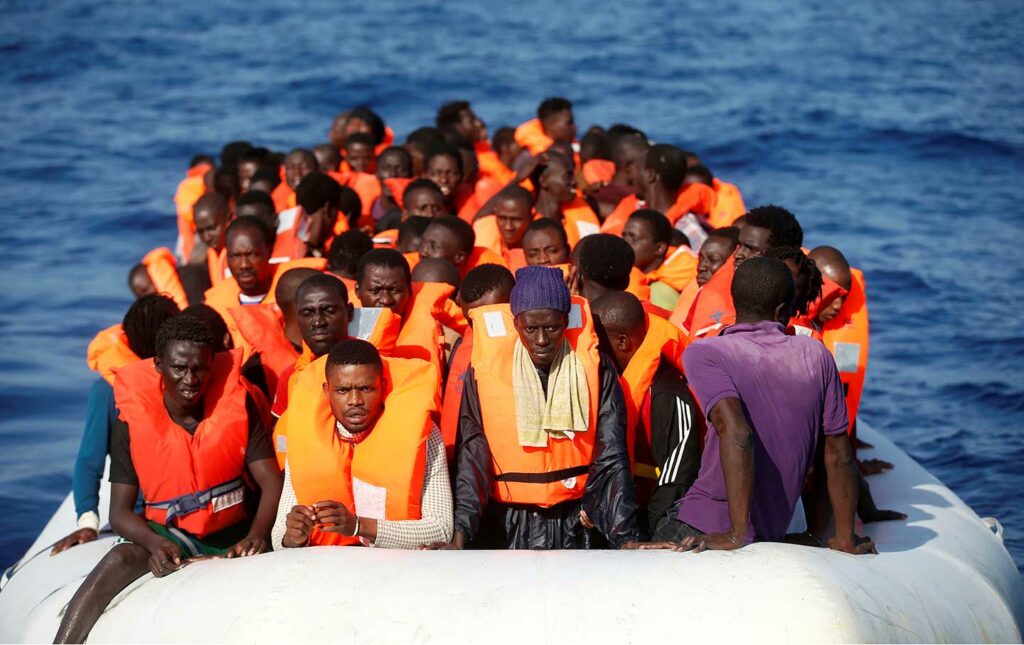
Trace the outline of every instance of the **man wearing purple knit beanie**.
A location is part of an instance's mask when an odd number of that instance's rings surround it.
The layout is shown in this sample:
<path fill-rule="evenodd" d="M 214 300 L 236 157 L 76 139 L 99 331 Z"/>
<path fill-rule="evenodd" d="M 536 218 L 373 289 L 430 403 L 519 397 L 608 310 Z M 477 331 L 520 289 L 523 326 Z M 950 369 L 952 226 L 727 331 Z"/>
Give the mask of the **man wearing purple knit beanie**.
<path fill-rule="evenodd" d="M 537 265 L 518 270 L 509 305 L 493 305 L 472 310 L 473 341 L 471 364 L 466 370 L 459 418 L 454 489 L 455 517 L 453 543 L 429 545 L 434 548 L 575 549 L 609 545 L 614 548 L 634 548 L 638 543 L 637 507 L 626 441 L 626 415 L 622 390 L 612 360 L 600 352 L 586 301 L 573 301 L 559 269 Z"/>

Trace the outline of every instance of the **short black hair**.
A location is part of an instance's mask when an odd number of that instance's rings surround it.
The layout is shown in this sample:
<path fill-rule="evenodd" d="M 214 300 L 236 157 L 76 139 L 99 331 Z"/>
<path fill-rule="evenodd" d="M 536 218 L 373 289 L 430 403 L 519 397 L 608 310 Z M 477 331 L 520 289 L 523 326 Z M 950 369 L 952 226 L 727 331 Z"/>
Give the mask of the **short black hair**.
<path fill-rule="evenodd" d="M 159 330 L 164 322 L 178 314 L 179 310 L 174 300 L 166 296 L 158 294 L 152 294 L 136 299 L 128 309 L 122 320 L 122 328 L 127 338 L 129 348 L 142 359 L 151 358 L 156 355 L 156 338 Z"/>
<path fill-rule="evenodd" d="M 708 233 L 708 237 L 718 237 L 727 239 L 731 241 L 734 247 L 738 245 L 739 241 L 739 236 L 740 228 L 733 226 L 729 226 L 712 230 Z"/>
<path fill-rule="evenodd" d="M 765 320 L 772 320 L 777 307 L 782 304 L 790 305 L 796 288 L 790 268 L 781 260 L 762 256 L 750 258 L 742 263 L 736 270 L 731 287 L 731 294 L 738 318 Z"/>
<path fill-rule="evenodd" d="M 698 164 L 688 168 L 686 172 L 687 177 L 692 176 L 696 177 L 699 182 L 708 186 L 713 186 L 713 182 L 714 178 L 710 170 L 706 166 Z"/>
<path fill-rule="evenodd" d="M 411 285 L 411 271 L 408 262 L 402 254 L 393 249 L 385 248 L 373 249 L 361 257 L 357 265 L 356 278 L 357 282 L 361 282 L 365 276 L 367 268 L 371 266 L 392 269 L 401 269 L 405 277 L 407 284 Z"/>
<path fill-rule="evenodd" d="M 435 182 L 425 177 L 421 177 L 414 180 L 407 185 L 403 194 L 403 204 L 406 197 L 413 192 L 420 190 L 430 190 L 443 198 L 443 192 Z"/>
<path fill-rule="evenodd" d="M 338 296 L 346 305 L 349 301 L 347 287 L 341 280 L 334 276 L 318 272 L 305 278 L 296 289 L 295 296 L 296 306 L 302 294 L 312 289 L 322 289 Z"/>
<path fill-rule="evenodd" d="M 524 232 L 523 239 L 532 232 L 545 231 L 555 231 L 568 251 L 569 243 L 567 234 L 564 226 L 552 218 L 544 217 L 540 217 L 529 224 Z"/>
<path fill-rule="evenodd" d="M 404 148 L 400 146 L 390 146 L 381 152 L 378 156 L 378 164 L 383 160 L 385 156 L 390 156 L 397 155 L 401 157 L 406 176 L 411 176 L 413 162 L 410 153 Z"/>
<path fill-rule="evenodd" d="M 354 338 L 350 338 L 336 344 L 329 352 L 324 371 L 329 371 L 333 368 L 343 366 L 372 366 L 382 373 L 383 369 L 383 361 L 377 348 L 365 340 Z"/>
<path fill-rule="evenodd" d="M 265 166 L 258 169 L 250 178 L 250 185 L 253 183 L 261 183 L 265 182 L 270 184 L 274 189 L 281 183 L 281 179 L 279 169 L 273 166 Z"/>
<path fill-rule="evenodd" d="M 596 322 L 604 329 L 628 333 L 646 330 L 647 320 L 645 309 L 639 299 L 633 294 L 623 291 L 610 291 L 591 302 L 591 310 Z"/>
<path fill-rule="evenodd" d="M 322 143 L 314 146 L 311 150 L 318 159 L 318 164 L 321 171 L 336 171 L 340 165 L 341 159 L 341 155 L 339 149 L 332 143 Z M 327 161 L 327 167 L 324 167 L 323 162 Z M 319 157 L 324 157 L 323 161 Z"/>
<path fill-rule="evenodd" d="M 238 159 L 238 163 L 255 163 L 259 165 L 263 164 L 271 152 L 268 148 L 260 146 L 250 148 L 243 153 Z"/>
<path fill-rule="evenodd" d="M 797 283 L 797 290 L 793 304 L 793 315 L 806 315 L 809 311 L 810 305 L 820 297 L 822 290 L 822 275 L 815 262 L 811 259 L 798 247 L 773 247 L 766 252 L 764 257 L 775 258 L 784 261 L 791 261 L 796 265 L 799 275 L 807 279 L 807 288 L 802 294 L 799 290 L 799 283 Z"/>
<path fill-rule="evenodd" d="M 459 295 L 464 303 L 475 302 L 487 294 L 496 291 L 506 291 L 510 293 L 515 284 L 515 280 L 511 271 L 503 266 L 489 263 L 479 265 L 470 270 L 462 280 L 459 291 Z"/>
<path fill-rule="evenodd" d="M 610 160 L 610 153 L 608 137 L 604 129 L 599 126 L 593 126 L 585 134 L 580 143 L 580 156 L 587 159 L 599 159 Z"/>
<path fill-rule="evenodd" d="M 440 129 L 452 128 L 456 126 L 460 119 L 460 115 L 462 111 L 471 109 L 468 101 L 462 100 L 447 103 L 441 106 L 438 111 L 435 120 L 436 127 Z"/>
<path fill-rule="evenodd" d="M 422 258 L 413 269 L 411 273 L 413 281 L 418 282 L 432 282 L 449 284 L 457 289 L 459 287 L 460 275 L 458 268 L 450 261 L 444 258 Z"/>
<path fill-rule="evenodd" d="M 465 173 L 462 156 L 457 147 L 446 141 L 436 143 L 429 148 L 424 157 L 423 166 L 425 172 L 432 160 L 438 157 L 447 156 L 454 159 L 460 175 Z"/>
<path fill-rule="evenodd" d="M 337 203 L 339 212 L 345 216 L 348 220 L 350 229 L 354 229 L 358 227 L 358 223 L 363 211 L 362 199 L 354 189 L 348 186 L 340 186 Z"/>
<path fill-rule="evenodd" d="M 358 119 L 368 124 L 371 130 L 373 139 L 373 146 L 379 145 L 384 140 L 386 129 L 383 119 L 375 112 L 367 106 L 363 105 L 355 108 L 348 112 L 347 122 L 354 119 Z"/>
<path fill-rule="evenodd" d="M 766 205 L 751 209 L 746 215 L 746 225 L 770 230 L 769 243 L 770 247 L 785 246 L 800 247 L 803 243 L 803 231 L 795 216 L 788 210 L 780 206 L 774 205 Z"/>
<path fill-rule="evenodd" d="M 230 169 L 222 167 L 214 170 L 213 181 L 213 188 L 216 193 L 222 196 L 229 201 L 238 197 L 241 192 L 241 185 L 239 177 L 237 173 L 237 167 Z"/>
<path fill-rule="evenodd" d="M 372 238 L 356 228 L 342 233 L 333 239 L 328 254 L 328 270 L 347 276 L 355 277 L 359 261 L 363 256 L 373 250 Z"/>
<path fill-rule="evenodd" d="M 655 172 L 663 186 L 671 192 L 676 192 L 681 188 L 688 168 L 687 158 L 684 152 L 678 148 L 669 144 L 657 144 L 650 147 L 646 155 L 644 167 Z"/>
<path fill-rule="evenodd" d="M 692 246 L 689 237 L 677 228 L 671 228 L 670 246 L 684 246 L 692 248 Z"/>
<path fill-rule="evenodd" d="M 525 203 L 528 209 L 532 208 L 534 204 L 534 198 L 531 192 L 519 184 L 512 184 L 500 190 L 497 196 L 498 198 L 495 203 L 498 201 L 509 201 L 513 200 Z"/>
<path fill-rule="evenodd" d="M 502 127 L 495 131 L 492 137 L 492 146 L 495 151 L 499 150 L 515 141 L 515 129 L 510 127 Z"/>
<path fill-rule="evenodd" d="M 221 219 L 226 220 L 230 217 L 230 208 L 228 200 L 221 194 L 214 192 L 202 195 L 193 205 L 193 215 L 196 211 L 209 208 L 217 212 L 221 215 Z"/>
<path fill-rule="evenodd" d="M 199 320 L 210 329 L 216 341 L 214 349 L 215 354 L 228 349 L 225 344 L 225 339 L 229 337 L 229 330 L 226 323 L 220 313 L 205 303 L 199 303 L 188 306 L 181 314 L 186 315 Z"/>
<path fill-rule="evenodd" d="M 473 226 L 456 216 L 447 215 L 439 217 L 433 218 L 431 222 L 431 226 L 437 226 L 445 229 L 455 236 L 461 250 L 467 253 L 471 253 L 475 245 L 476 237 Z"/>
<path fill-rule="evenodd" d="M 316 275 L 323 275 L 322 273 L 310 267 L 296 267 L 287 270 L 278 278 L 274 292 L 275 304 L 284 312 L 295 310 L 294 309 L 298 288 L 306 279 Z M 332 277 L 333 280 L 338 280 Z"/>
<path fill-rule="evenodd" d="M 363 144 L 373 150 L 377 143 L 372 134 L 364 132 L 356 132 L 347 136 L 344 145 L 346 149 L 352 144 Z"/>
<path fill-rule="evenodd" d="M 671 245 L 673 227 L 666 216 L 658 211 L 650 209 L 640 209 L 631 214 L 629 218 L 631 220 L 635 219 L 646 223 L 650 228 L 656 243 L 664 243 L 667 245 Z"/>
<path fill-rule="evenodd" d="M 319 168 L 319 163 L 315 155 L 311 150 L 304 148 L 294 148 L 287 153 L 286 157 L 289 156 L 295 155 L 303 157 L 308 161 L 310 161 L 315 170 Z"/>
<path fill-rule="evenodd" d="M 375 233 L 398 228 L 402 221 L 402 211 L 397 209 L 390 209 L 384 213 L 376 223 L 375 228 Z"/>
<path fill-rule="evenodd" d="M 617 167 L 621 167 L 625 163 L 630 152 L 635 149 L 644 150 L 648 149 L 650 145 L 647 139 L 641 134 L 628 133 L 612 138 L 609 145 L 610 158 Z"/>
<path fill-rule="evenodd" d="M 235 172 L 239 161 L 246 152 L 253 147 L 251 143 L 247 141 L 233 141 L 224 145 L 220 152 L 220 163 L 221 167 L 229 169 L 231 172 Z"/>
<path fill-rule="evenodd" d="M 306 175 L 300 182 L 295 190 L 296 203 L 307 213 L 315 213 L 326 206 L 337 207 L 341 191 L 341 187 L 338 182 L 328 175 L 319 171 L 315 171 Z"/>
<path fill-rule="evenodd" d="M 216 162 L 214 158 L 210 155 L 206 154 L 197 154 L 190 159 L 189 164 L 190 169 L 195 167 L 201 164 L 207 164 L 213 166 Z"/>
<path fill-rule="evenodd" d="M 619 123 L 614 123 L 607 129 L 606 134 L 610 144 L 614 145 L 619 138 L 626 136 L 637 135 L 646 141 L 646 134 L 641 130 L 629 124 Z"/>
<path fill-rule="evenodd" d="M 404 146 L 408 147 L 412 147 L 425 154 L 429 148 L 436 144 L 444 142 L 444 138 L 440 130 L 433 127 L 425 126 L 412 131 L 406 138 Z"/>
<path fill-rule="evenodd" d="M 624 290 L 629 286 L 630 274 L 636 257 L 631 246 L 620 237 L 609 234 L 592 234 L 581 239 L 577 246 L 578 250 L 578 269 L 585 278 L 611 290 Z"/>
<path fill-rule="evenodd" d="M 537 112 L 538 119 L 543 122 L 553 115 L 563 111 L 572 109 L 572 102 L 562 97 L 548 97 L 539 104 Z"/>
<path fill-rule="evenodd" d="M 410 216 L 398 226 L 398 234 L 397 243 L 410 236 L 421 237 L 433 220 L 434 219 L 422 216 Z"/>
<path fill-rule="evenodd" d="M 228 226 L 225 233 L 225 243 L 235 230 L 247 230 L 257 232 L 263 239 L 269 249 L 273 248 L 276 237 L 276 233 L 265 220 L 259 218 L 254 216 L 244 216 L 234 219 Z"/>
<path fill-rule="evenodd" d="M 248 205 L 257 205 L 269 207 L 272 213 L 276 211 L 275 205 L 271 196 L 267 193 L 261 190 L 249 190 L 241 195 L 236 202 L 236 207 Z"/>
<path fill-rule="evenodd" d="M 180 313 L 165 320 L 157 333 L 153 356 L 163 357 L 167 348 L 171 343 L 184 341 L 194 343 L 208 347 L 211 353 L 215 353 L 218 345 L 218 340 L 209 325 L 195 316 Z"/>

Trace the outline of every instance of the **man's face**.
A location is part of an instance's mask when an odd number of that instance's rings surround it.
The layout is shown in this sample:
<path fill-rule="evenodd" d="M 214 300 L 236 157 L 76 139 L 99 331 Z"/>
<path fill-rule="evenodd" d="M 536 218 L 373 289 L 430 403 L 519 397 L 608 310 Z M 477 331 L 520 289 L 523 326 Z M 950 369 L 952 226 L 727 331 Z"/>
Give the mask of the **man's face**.
<path fill-rule="evenodd" d="M 448 260 L 458 268 L 467 255 L 460 247 L 459 242 L 451 232 L 441 226 L 430 225 L 424 233 L 419 251 L 422 258 L 442 258 Z"/>
<path fill-rule="evenodd" d="M 550 116 L 543 123 L 544 130 L 550 138 L 557 142 L 571 142 L 575 139 L 577 131 L 572 110 L 567 108 Z"/>
<path fill-rule="evenodd" d="M 645 271 L 653 270 L 650 266 L 663 258 L 667 249 L 664 243 L 659 243 L 655 241 L 653 233 L 648 223 L 636 218 L 630 218 L 623 229 L 622 237 L 634 250 L 635 257 L 634 266 Z"/>
<path fill-rule="evenodd" d="M 290 153 L 285 159 L 285 180 L 289 187 L 295 190 L 303 178 L 309 174 L 317 170 L 315 158 L 301 153 Z"/>
<path fill-rule="evenodd" d="M 458 121 L 455 125 L 455 130 L 470 142 L 474 142 L 483 138 L 484 130 L 484 126 L 482 120 L 475 114 L 471 108 L 467 108 L 460 111 Z"/>
<path fill-rule="evenodd" d="M 346 143 L 346 160 L 353 171 L 365 173 L 375 173 L 376 167 L 373 148 L 361 142 L 350 142 Z"/>
<path fill-rule="evenodd" d="M 379 368 L 371 365 L 341 365 L 334 366 L 327 370 L 324 391 L 328 398 L 332 412 L 336 420 L 350 433 L 358 434 L 372 428 L 383 411 L 384 399 L 383 394 L 384 384 Z"/>
<path fill-rule="evenodd" d="M 496 204 L 495 211 L 496 218 L 502 241 L 506 248 L 519 248 L 525 230 L 532 219 L 531 208 L 528 202 L 518 199 L 503 199 Z"/>
<path fill-rule="evenodd" d="M 381 180 L 396 178 L 407 178 L 411 177 L 411 173 L 404 156 L 399 153 L 391 152 L 382 155 L 378 158 L 376 168 L 376 176 Z"/>
<path fill-rule="evenodd" d="M 346 122 L 345 129 L 345 133 L 346 137 L 359 132 L 373 135 L 373 130 L 371 126 L 360 118 L 351 118 Z"/>
<path fill-rule="evenodd" d="M 698 285 L 702 286 L 710 280 L 713 275 L 727 260 L 732 253 L 733 247 L 731 241 L 726 238 L 711 236 L 705 240 L 698 254 L 698 267 L 696 279 Z"/>
<path fill-rule="evenodd" d="M 208 346 L 190 341 L 171 341 L 166 347 L 162 355 L 154 358 L 154 364 L 163 381 L 165 406 L 169 403 L 180 410 L 190 410 L 199 405 L 209 385 L 209 377 L 214 355 Z"/>
<path fill-rule="evenodd" d="M 250 186 L 250 180 L 253 175 L 258 169 L 258 163 L 254 161 L 245 161 L 238 164 L 238 174 L 240 182 L 240 187 L 242 192 L 248 191 Z"/>
<path fill-rule="evenodd" d="M 336 292 L 321 288 L 306 288 L 296 302 L 296 318 L 301 335 L 305 343 L 317 357 L 327 354 L 334 345 L 348 338 L 348 326 L 352 307 L 346 300 L 342 300 Z"/>
<path fill-rule="evenodd" d="M 840 312 L 846 299 L 846 295 L 842 295 L 835 298 L 817 314 L 817 320 L 822 324 L 826 323 L 834 319 Z"/>
<path fill-rule="evenodd" d="M 568 319 L 567 315 L 558 310 L 546 309 L 541 309 L 524 312 L 515 317 L 514 323 L 521 341 L 528 352 L 534 365 L 540 368 L 549 367 L 552 363 L 564 337 Z"/>
<path fill-rule="evenodd" d="M 538 265 L 551 266 L 569 262 L 569 249 L 557 231 L 550 229 L 539 229 L 530 231 L 524 234 L 522 240 L 522 245 L 527 265 Z"/>
<path fill-rule="evenodd" d="M 405 212 L 407 216 L 421 216 L 431 218 L 438 217 L 445 214 L 444 197 L 433 190 L 424 188 L 413 191 L 407 191 L 404 197 L 404 204 Z"/>
<path fill-rule="evenodd" d="M 373 265 L 368 265 L 362 280 L 356 284 L 356 293 L 364 307 L 390 308 L 397 316 L 403 316 L 410 296 L 410 286 L 403 271 L 399 268 Z"/>
<path fill-rule="evenodd" d="M 267 293 L 273 277 L 274 268 L 270 261 L 271 250 L 258 232 L 247 228 L 233 229 L 231 237 L 227 239 L 227 264 L 242 293 L 248 296 L 263 295 Z"/>
<path fill-rule="evenodd" d="M 133 294 L 137 298 L 141 298 L 148 295 L 157 294 L 156 288 L 148 274 L 145 270 L 140 270 L 132 273 L 129 286 Z"/>
<path fill-rule="evenodd" d="M 207 247 L 219 253 L 224 248 L 225 240 L 225 232 L 227 225 L 226 217 L 221 217 L 211 209 L 195 209 L 194 216 L 194 220 L 197 232 L 200 238 Z"/>
<path fill-rule="evenodd" d="M 558 203 L 565 203 L 571 201 L 575 198 L 576 183 L 567 162 L 552 154 L 552 160 L 541 175 L 541 184 L 544 191 L 552 195 Z"/>
<path fill-rule="evenodd" d="M 769 250 L 771 233 L 769 229 L 747 225 L 741 229 L 739 236 L 739 245 L 735 252 L 735 267 L 739 268 L 743 261 L 750 258 L 763 256 Z"/>
<path fill-rule="evenodd" d="M 431 180 L 439 186 L 445 197 L 453 195 L 456 188 L 462 181 L 462 174 L 459 170 L 457 161 L 453 158 L 445 154 L 446 155 L 438 155 L 431 158 L 425 170 L 425 177 Z"/>
<path fill-rule="evenodd" d="M 331 204 L 327 204 L 315 213 L 311 214 L 308 235 L 307 243 L 309 247 L 325 251 L 327 243 L 333 236 L 333 230 L 338 217 L 338 209 Z"/>

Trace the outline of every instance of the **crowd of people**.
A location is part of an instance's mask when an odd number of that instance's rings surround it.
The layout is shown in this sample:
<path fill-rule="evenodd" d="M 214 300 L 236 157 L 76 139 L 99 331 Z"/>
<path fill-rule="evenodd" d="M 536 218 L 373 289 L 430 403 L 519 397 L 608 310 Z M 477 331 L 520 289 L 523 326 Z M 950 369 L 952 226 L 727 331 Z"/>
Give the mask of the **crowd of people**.
<path fill-rule="evenodd" d="M 864 276 L 833 246 L 803 249 L 803 229 L 791 210 L 771 204 L 748 209 L 738 187 L 715 176 L 694 152 L 652 141 L 634 125 L 593 126 L 578 140 L 571 101 L 555 97 L 540 102 L 535 119 L 492 134 L 465 100 L 442 105 L 433 125 L 416 129 L 400 144 L 379 115 L 364 106 L 337 115 L 323 143 L 284 154 L 239 140 L 193 160 L 176 193 L 177 247 L 152 249 L 127 275 L 135 300 L 119 323 L 99 332 L 88 348 L 88 364 L 100 376 L 90 390 L 85 429 L 72 482 L 78 529 L 53 546 L 53 555 L 99 537 L 100 484 L 109 461 L 109 525 L 120 538 L 80 586 L 63 617 L 58 642 L 81 642 L 115 595 L 143 574 L 166 575 L 199 558 L 244 557 L 275 550 L 331 546 L 419 549 L 736 549 L 755 541 L 789 541 L 858 554 L 874 552 L 872 541 L 856 536 L 854 524 L 904 517 L 874 506 L 865 476 L 892 466 L 856 457 L 856 421 L 868 357 L 868 314 Z M 790 532 L 797 504 L 802 503 L 807 531 Z"/>

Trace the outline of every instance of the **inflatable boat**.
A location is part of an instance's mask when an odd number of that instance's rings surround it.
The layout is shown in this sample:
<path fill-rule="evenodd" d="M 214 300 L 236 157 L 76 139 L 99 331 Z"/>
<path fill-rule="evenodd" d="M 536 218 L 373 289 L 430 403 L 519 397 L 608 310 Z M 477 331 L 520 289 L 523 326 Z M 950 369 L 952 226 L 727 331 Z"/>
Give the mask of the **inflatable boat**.
<path fill-rule="evenodd" d="M 653 551 L 547 552 L 479 551 L 402 552 L 360 548 L 314 548 L 286 550 L 243 559 L 195 562 L 159 581 L 148 574 L 120 594 L 94 626 L 91 642 L 196 642 L 273 643 L 286 642 L 419 643 L 486 642 L 525 645 L 588 643 L 657 643 L 669 640 L 701 641 L 874 642 L 1020 642 L 1024 607 L 1024 583 L 1003 543 L 999 521 L 979 518 L 964 502 L 881 434 L 865 425 L 858 434 L 875 447 L 861 455 L 891 461 L 896 469 L 869 479 L 878 504 L 908 513 L 908 520 L 857 527 L 876 541 L 879 555 L 859 556 L 788 544 L 758 543 L 734 552 L 681 553 Z M 116 541 L 109 530 L 98 540 L 50 557 L 50 546 L 76 527 L 73 506 L 69 495 L 26 554 L 4 575 L 0 592 L 0 642 L 51 642 L 67 603 L 85 576 Z"/>

